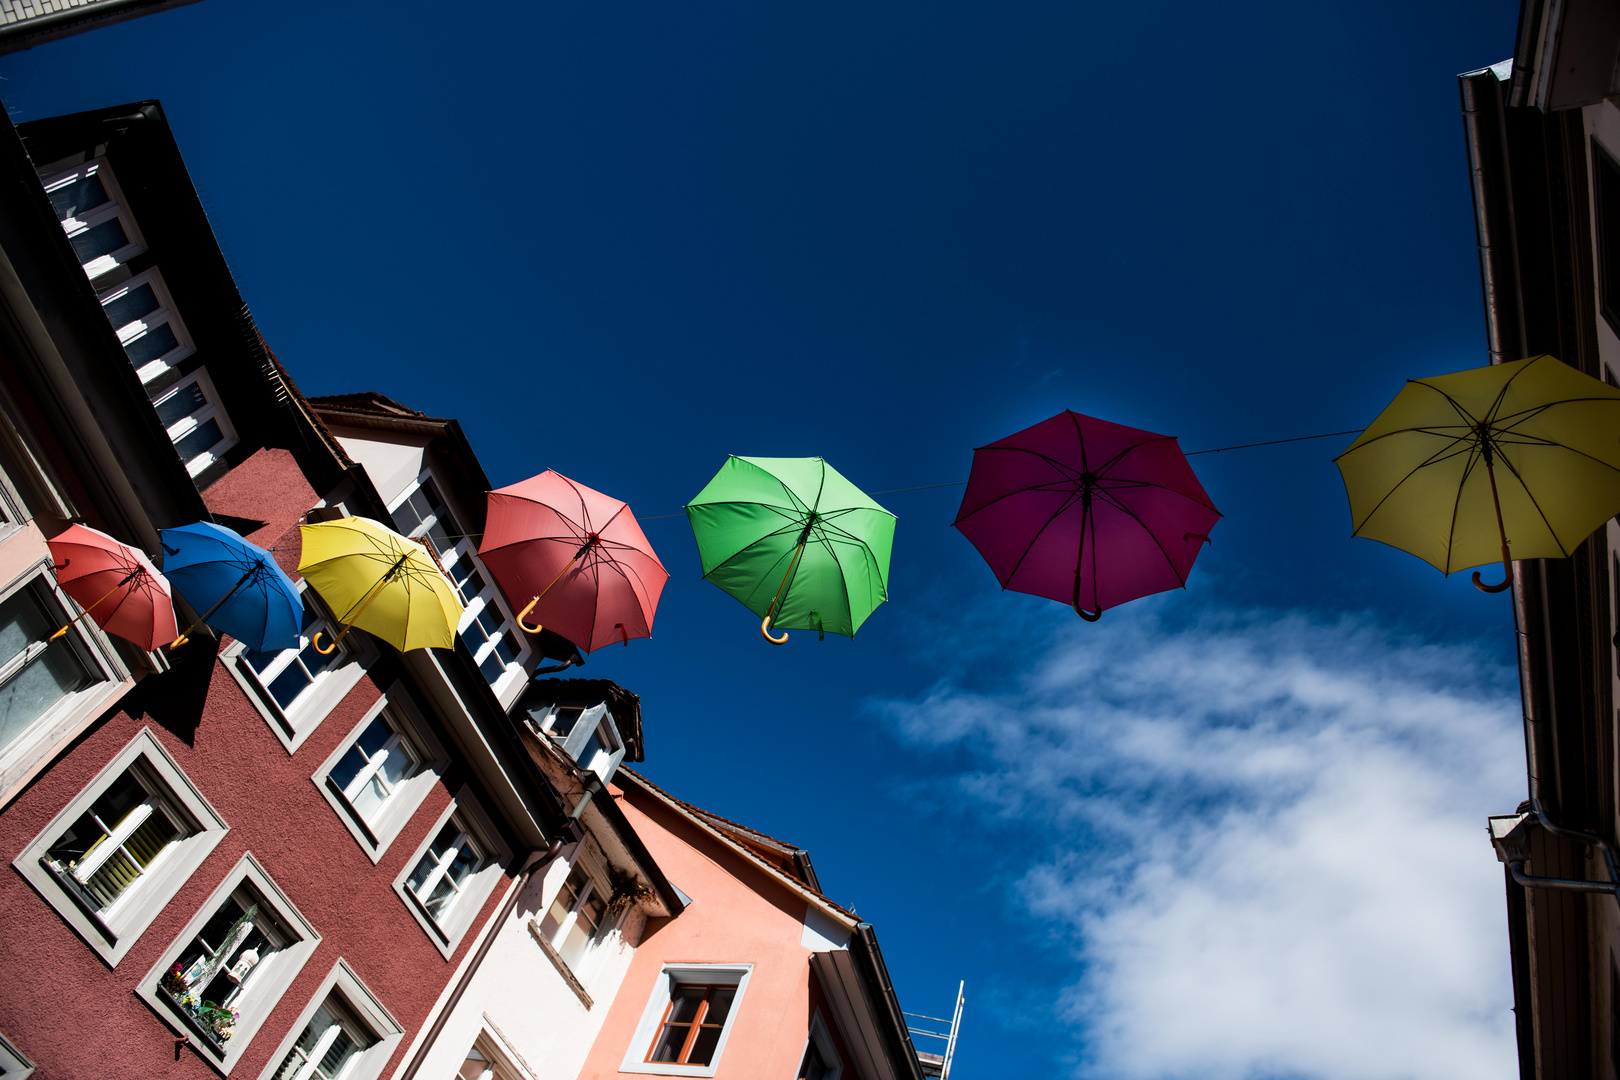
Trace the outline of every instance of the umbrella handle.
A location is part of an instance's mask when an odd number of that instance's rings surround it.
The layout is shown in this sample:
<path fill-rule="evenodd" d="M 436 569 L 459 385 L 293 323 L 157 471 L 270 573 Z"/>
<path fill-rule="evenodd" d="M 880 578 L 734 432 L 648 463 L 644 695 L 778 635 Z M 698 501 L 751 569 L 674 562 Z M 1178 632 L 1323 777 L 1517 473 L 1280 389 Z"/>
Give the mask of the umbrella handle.
<path fill-rule="evenodd" d="M 761 625 L 761 632 L 766 641 L 776 645 L 781 645 L 786 643 L 789 639 L 790 635 L 786 632 L 781 633 L 780 637 L 772 636 L 770 631 L 772 616 L 768 614 L 763 619 Z"/>
<path fill-rule="evenodd" d="M 341 640 L 342 634 L 332 641 L 328 647 L 323 649 L 319 643 L 325 631 L 318 630 L 311 638 L 311 644 L 320 655 L 329 655 L 337 649 L 339 640 Z"/>
<path fill-rule="evenodd" d="M 1102 612 L 1101 608 L 1094 612 L 1089 612 L 1075 604 L 1073 608 L 1077 615 L 1086 621 L 1094 623 L 1101 618 Z"/>
<path fill-rule="evenodd" d="M 1488 593 L 1497 593 L 1507 590 L 1512 584 L 1511 567 L 1505 564 L 1504 568 L 1505 578 L 1500 584 L 1489 585 L 1483 582 L 1480 572 L 1476 570 L 1472 574 L 1473 585 L 1481 591 Z"/>
<path fill-rule="evenodd" d="M 121 580 L 113 588 L 59 628 L 51 635 L 48 641 L 53 642 L 65 636 L 73 625 L 90 614 L 91 610 L 98 606 L 125 585 L 145 572 L 143 567 L 137 567 Z M 67 565 L 68 561 L 64 560 L 63 566 Z"/>
<path fill-rule="evenodd" d="M 541 624 L 530 626 L 524 620 L 530 614 L 541 599 L 541 595 L 536 595 L 516 616 L 516 622 L 520 629 L 531 634 L 540 634 L 544 628 Z"/>
<path fill-rule="evenodd" d="M 1495 585 L 1488 585 L 1483 582 L 1481 575 L 1478 571 L 1473 572 L 1472 577 L 1473 584 L 1482 592 L 1491 593 L 1499 593 L 1509 588 L 1512 583 L 1512 562 L 1501 511 L 1497 487 L 1495 483 L 1489 442 L 1484 433 L 1484 425 L 1481 425 L 1482 452 L 1490 485 L 1501 544 L 1504 573 L 1504 581 Z"/>

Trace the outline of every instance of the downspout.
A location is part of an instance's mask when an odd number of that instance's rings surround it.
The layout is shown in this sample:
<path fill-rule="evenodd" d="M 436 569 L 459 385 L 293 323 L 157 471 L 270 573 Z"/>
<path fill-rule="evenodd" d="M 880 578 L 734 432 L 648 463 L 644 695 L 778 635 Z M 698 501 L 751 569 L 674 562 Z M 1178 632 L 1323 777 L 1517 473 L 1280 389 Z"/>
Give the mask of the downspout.
<path fill-rule="evenodd" d="M 576 814 L 562 832 L 554 839 L 546 852 L 534 861 L 524 870 L 499 913 L 492 919 L 490 932 L 486 935 L 445 1005 L 440 1010 L 417 1052 L 398 1080 L 414 1080 L 426 1058 L 493 945 L 500 931 L 511 915 L 533 875 L 551 864 L 560 854 L 566 842 L 580 840 Z M 583 810 L 583 802 L 576 809 Z"/>
<path fill-rule="evenodd" d="M 1516 219 L 1502 86 L 1494 71 L 1489 68 L 1459 76 L 1474 203 L 1490 357 L 1492 365 L 1529 355 L 1521 267 L 1516 245 Z M 1532 876 L 1524 873 L 1522 861 L 1509 862 L 1509 871 L 1520 886 L 1609 893 L 1620 902 L 1620 872 L 1612 846 L 1599 836 L 1557 826 L 1548 815 L 1542 797 L 1544 738 L 1551 716 L 1537 689 L 1547 685 L 1550 644 L 1545 633 L 1545 570 L 1542 560 L 1513 561 L 1513 606 L 1530 806 L 1541 826 L 1554 836 L 1601 850 L 1609 878 L 1607 882 Z M 1539 23 L 1541 2 L 1534 0 L 1524 8 L 1531 28 Z M 1515 57 L 1513 86 L 1520 86 L 1519 73 L 1530 76 L 1529 64 Z M 1498 207 L 1505 219 L 1498 228 L 1492 209 Z M 1520 49 L 1523 54 L 1525 27 L 1521 27 Z"/>

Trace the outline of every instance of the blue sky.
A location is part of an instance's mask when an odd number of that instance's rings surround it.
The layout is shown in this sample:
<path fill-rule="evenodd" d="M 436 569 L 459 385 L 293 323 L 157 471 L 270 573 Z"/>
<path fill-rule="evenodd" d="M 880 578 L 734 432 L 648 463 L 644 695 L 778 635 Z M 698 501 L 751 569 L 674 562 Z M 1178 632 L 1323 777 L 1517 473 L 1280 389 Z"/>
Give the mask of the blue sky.
<path fill-rule="evenodd" d="M 433 414 L 459 417 L 497 485 L 551 468 L 629 501 L 642 518 L 677 512 L 730 454 L 822 456 L 870 491 L 963 480 L 972 449 L 1066 408 L 1177 435 L 1188 450 L 1360 427 L 1410 378 L 1487 361 L 1456 75 L 1511 54 L 1515 4 L 880 3 L 483 5 L 472 19 L 441 3 L 310 7 L 207 1 L 0 60 L 0 96 L 16 121 L 152 97 L 161 98 L 234 272 L 268 339 L 308 394 L 377 390 Z M 1512 1072 L 1499 874 L 1479 826 L 1520 799 L 1507 603 L 1378 544 L 1352 540 L 1330 440 L 1193 458 L 1224 519 L 1185 591 L 1081 625 L 1059 605 L 1006 593 L 950 523 L 959 493 L 951 488 L 882 497 L 899 518 L 890 595 L 856 639 L 765 647 L 745 609 L 699 578 L 694 542 L 680 517 L 645 522 L 671 574 L 652 641 L 597 652 L 585 673 L 615 678 L 645 698 L 649 776 L 693 802 L 810 848 L 829 893 L 875 923 L 906 1008 L 941 1015 L 964 978 L 970 995 L 957 1076 L 1447 1076 L 1437 1045 L 1484 1077 Z M 1372 846 L 1341 841 L 1403 798 L 1413 801 L 1393 863 L 1430 875 L 1416 898 L 1381 891 Z M 1376 1056 L 1345 1032 L 1391 1030 Z M 1258 877 L 1230 878 L 1227 844 Z M 1428 953 L 1394 949 L 1418 928 Z M 1392 1012 L 1388 987 L 1413 987 Z"/>

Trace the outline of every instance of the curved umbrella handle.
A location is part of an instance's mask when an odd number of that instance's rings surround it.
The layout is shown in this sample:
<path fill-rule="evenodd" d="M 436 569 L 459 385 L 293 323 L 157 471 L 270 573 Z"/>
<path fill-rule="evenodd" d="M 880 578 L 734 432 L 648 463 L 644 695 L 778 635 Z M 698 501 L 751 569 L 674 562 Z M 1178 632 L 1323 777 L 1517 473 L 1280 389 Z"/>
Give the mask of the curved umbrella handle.
<path fill-rule="evenodd" d="M 1474 571 L 1472 575 L 1473 584 L 1482 592 L 1491 593 L 1499 593 L 1509 588 L 1512 584 L 1511 572 L 1506 572 L 1505 580 L 1498 584 L 1492 585 L 1485 584 L 1479 571 Z"/>
<path fill-rule="evenodd" d="M 1086 621 L 1094 623 L 1099 620 L 1102 614 L 1101 608 L 1094 612 L 1088 612 L 1075 603 L 1073 608 L 1077 615 Z"/>
<path fill-rule="evenodd" d="M 544 628 L 540 623 L 530 627 L 524 620 L 533 610 L 542 596 L 537 595 L 517 614 L 516 619 L 517 625 L 526 632 L 532 634 L 540 634 Z"/>
<path fill-rule="evenodd" d="M 783 632 L 779 637 L 772 636 L 770 631 L 772 616 L 768 615 L 762 620 L 761 627 L 761 632 L 765 640 L 775 645 L 781 645 L 786 643 L 790 636 L 787 632 Z"/>
<path fill-rule="evenodd" d="M 337 649 L 337 641 L 332 641 L 327 648 L 321 649 L 320 640 L 325 631 L 317 631 L 311 639 L 311 643 L 318 653 L 322 655 L 329 655 Z"/>

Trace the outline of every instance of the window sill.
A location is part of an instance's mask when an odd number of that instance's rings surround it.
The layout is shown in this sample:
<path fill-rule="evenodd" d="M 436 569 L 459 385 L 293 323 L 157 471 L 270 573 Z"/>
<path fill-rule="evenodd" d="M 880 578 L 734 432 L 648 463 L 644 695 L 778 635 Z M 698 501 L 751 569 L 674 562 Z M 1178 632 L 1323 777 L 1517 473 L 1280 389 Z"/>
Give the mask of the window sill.
<path fill-rule="evenodd" d="M 537 921 L 531 917 L 527 924 L 529 932 L 562 977 L 587 1010 L 591 1009 L 594 1003 L 592 998 L 557 951 L 545 938 Z"/>

